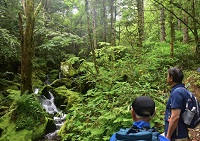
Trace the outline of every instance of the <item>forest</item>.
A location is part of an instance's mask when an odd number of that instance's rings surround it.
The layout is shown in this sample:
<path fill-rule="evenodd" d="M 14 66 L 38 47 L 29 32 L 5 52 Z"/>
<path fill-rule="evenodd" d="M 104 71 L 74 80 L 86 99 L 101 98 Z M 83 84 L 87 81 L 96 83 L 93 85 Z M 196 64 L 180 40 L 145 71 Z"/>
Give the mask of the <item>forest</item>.
<path fill-rule="evenodd" d="M 133 122 L 129 111 L 131 102 L 138 96 L 144 95 L 152 98 L 156 104 L 156 116 L 151 120 L 151 125 L 157 128 L 160 132 L 164 132 L 164 112 L 170 89 L 166 82 L 167 72 L 169 67 L 176 66 L 181 67 L 185 75 L 184 82 L 192 92 L 198 96 L 200 89 L 200 72 L 197 71 L 200 66 L 200 0 L 169 0 L 165 1 L 161 0 L 0 0 L 0 141 L 42 141 L 46 140 L 65 141 L 77 141 L 81 140 L 88 141 L 108 141 L 113 133 L 117 131 L 121 128 L 128 128 Z M 52 113 L 48 113 L 49 109 L 44 110 L 44 105 L 50 102 L 55 103 Z M 62 125 L 58 128 L 56 123 L 55 117 L 62 118 Z M 49 102 L 44 103 L 45 100 Z"/>

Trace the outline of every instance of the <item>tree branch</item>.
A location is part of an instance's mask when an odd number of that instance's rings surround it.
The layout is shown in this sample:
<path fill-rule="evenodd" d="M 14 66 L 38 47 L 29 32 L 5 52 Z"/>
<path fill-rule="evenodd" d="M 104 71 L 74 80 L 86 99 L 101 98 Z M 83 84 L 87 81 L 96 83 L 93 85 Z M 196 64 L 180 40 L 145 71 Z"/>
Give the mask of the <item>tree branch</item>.
<path fill-rule="evenodd" d="M 175 3 L 171 3 L 178 8 L 180 8 L 182 10 L 191 17 L 194 21 L 200 25 L 200 23 L 194 18 L 196 17 L 194 17 L 187 11 L 179 4 Z"/>
<path fill-rule="evenodd" d="M 43 0 L 41 0 L 36 9 L 34 13 L 34 19 L 36 17 L 40 10 L 43 4 Z"/>
<path fill-rule="evenodd" d="M 173 12 L 162 4 L 162 3 L 156 0 L 153 1 L 157 3 L 160 5 L 169 12 L 175 17 L 181 21 L 186 27 L 188 27 L 188 28 L 193 34 L 194 35 L 195 35 L 194 32 L 191 27 L 188 26 L 188 24 L 187 24 Z"/>

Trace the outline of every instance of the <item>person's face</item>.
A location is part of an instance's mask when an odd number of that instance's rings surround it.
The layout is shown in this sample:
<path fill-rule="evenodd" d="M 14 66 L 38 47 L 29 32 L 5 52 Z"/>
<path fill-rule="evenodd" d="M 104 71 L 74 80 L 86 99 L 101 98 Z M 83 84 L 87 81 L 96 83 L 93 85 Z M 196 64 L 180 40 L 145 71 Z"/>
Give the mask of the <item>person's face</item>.
<path fill-rule="evenodd" d="M 168 72 L 167 77 L 167 83 L 170 85 L 173 81 L 173 77 L 170 76 Z"/>

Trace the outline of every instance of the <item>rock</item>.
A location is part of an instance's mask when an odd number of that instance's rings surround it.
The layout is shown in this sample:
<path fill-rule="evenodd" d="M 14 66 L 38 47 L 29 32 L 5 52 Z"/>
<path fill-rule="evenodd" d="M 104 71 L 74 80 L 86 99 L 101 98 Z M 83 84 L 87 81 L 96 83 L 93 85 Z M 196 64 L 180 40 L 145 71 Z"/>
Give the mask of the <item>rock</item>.
<path fill-rule="evenodd" d="M 56 126 L 53 120 L 54 119 L 48 119 L 48 120 L 45 130 L 45 134 L 51 133 L 55 131 L 56 130 Z"/>

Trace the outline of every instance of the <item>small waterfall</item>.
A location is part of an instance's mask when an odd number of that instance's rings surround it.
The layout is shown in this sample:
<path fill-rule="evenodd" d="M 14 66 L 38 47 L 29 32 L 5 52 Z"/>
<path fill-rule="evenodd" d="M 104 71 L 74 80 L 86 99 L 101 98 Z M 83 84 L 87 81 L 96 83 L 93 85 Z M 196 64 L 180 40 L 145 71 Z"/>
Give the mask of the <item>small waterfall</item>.
<path fill-rule="evenodd" d="M 52 93 L 50 92 L 49 91 L 50 99 L 46 98 L 43 94 L 41 97 L 41 102 L 42 106 L 46 111 L 47 112 L 50 114 L 52 114 L 59 113 L 59 112 L 55 104 L 54 103 L 54 97 Z"/>
<path fill-rule="evenodd" d="M 46 112 L 52 115 L 54 115 L 53 119 L 56 126 L 56 130 L 54 132 L 50 133 L 49 132 L 46 136 L 45 134 L 45 140 L 49 140 L 50 141 L 53 137 L 57 135 L 57 133 L 61 127 L 64 123 L 66 115 L 67 114 L 65 114 L 58 110 L 54 102 L 54 97 L 52 93 L 50 91 L 49 94 L 50 98 L 49 99 L 47 98 L 43 95 L 41 97 L 41 99 L 40 97 L 42 107 L 46 110 Z M 35 92 L 33 93 L 37 94 L 39 91 L 39 89 L 35 89 Z"/>

